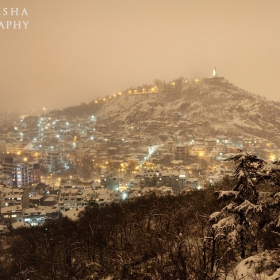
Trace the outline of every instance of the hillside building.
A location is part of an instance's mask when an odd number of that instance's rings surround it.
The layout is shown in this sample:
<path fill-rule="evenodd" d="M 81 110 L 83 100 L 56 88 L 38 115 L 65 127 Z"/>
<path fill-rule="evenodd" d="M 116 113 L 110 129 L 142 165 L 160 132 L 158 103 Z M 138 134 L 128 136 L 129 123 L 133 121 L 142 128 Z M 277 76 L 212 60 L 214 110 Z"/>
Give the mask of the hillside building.
<path fill-rule="evenodd" d="M 182 170 L 171 170 L 159 168 L 151 169 L 153 168 L 149 169 L 145 169 L 140 171 L 135 175 L 135 179 L 133 183 L 135 183 L 135 187 L 141 187 L 139 188 L 150 187 L 163 187 L 161 186 L 171 187 L 174 193 L 175 194 L 179 194 L 182 189 L 185 188 L 186 184 L 187 176 L 187 172 Z"/>
<path fill-rule="evenodd" d="M 6 157 L 3 164 L 3 173 L 8 175 L 12 177 L 13 185 L 15 187 L 27 186 L 27 185 L 35 183 L 40 183 L 40 175 L 41 175 L 39 163 L 35 161 L 29 162 L 25 161 L 23 158 L 19 157 Z"/>

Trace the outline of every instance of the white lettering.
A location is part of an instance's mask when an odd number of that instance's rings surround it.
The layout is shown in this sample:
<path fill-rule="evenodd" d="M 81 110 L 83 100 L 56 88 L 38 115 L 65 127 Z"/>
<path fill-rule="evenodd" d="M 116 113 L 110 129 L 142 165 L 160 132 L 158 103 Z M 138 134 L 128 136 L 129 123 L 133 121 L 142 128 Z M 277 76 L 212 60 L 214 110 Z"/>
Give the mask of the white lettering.
<path fill-rule="evenodd" d="M 6 24 L 7 29 L 9 29 L 10 25 L 11 27 L 12 22 L 11 21 L 7 21 Z"/>
<path fill-rule="evenodd" d="M 26 21 L 22 21 L 25 27 L 24 29 L 27 29 L 27 25 L 29 24 L 29 21 L 25 22 Z"/>
<path fill-rule="evenodd" d="M 0 30 L 3 29 L 28 29 L 28 27 L 29 21 L 0 21 Z"/>
<path fill-rule="evenodd" d="M 19 30 L 20 28 L 21 30 L 21 21 L 18 21 L 18 25 L 16 21 L 14 21 L 14 29 L 17 29 L 17 25 Z"/>
<path fill-rule="evenodd" d="M 28 16 L 27 10 L 24 8 L 21 15 L 23 16 L 24 15 Z"/>
<path fill-rule="evenodd" d="M 18 8 L 13 9 L 12 7 L 11 10 L 11 15 L 13 16 L 15 12 L 17 17 L 18 15 Z"/>
<path fill-rule="evenodd" d="M 8 13 L 7 9 L 8 11 L 8 8 L 4 8 L 3 10 L 3 14 L 5 17 Z"/>

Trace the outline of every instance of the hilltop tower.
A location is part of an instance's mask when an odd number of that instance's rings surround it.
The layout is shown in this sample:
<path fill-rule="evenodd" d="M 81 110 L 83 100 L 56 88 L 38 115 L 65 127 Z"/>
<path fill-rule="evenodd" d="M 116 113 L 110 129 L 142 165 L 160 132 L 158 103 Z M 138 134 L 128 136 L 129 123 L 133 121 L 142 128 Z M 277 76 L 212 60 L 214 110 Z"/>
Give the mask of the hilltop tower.
<path fill-rule="evenodd" d="M 214 85 L 218 85 L 224 82 L 227 82 L 224 79 L 224 77 L 220 77 L 220 75 L 218 78 L 217 74 L 216 67 L 213 68 L 212 76 L 208 78 L 202 79 L 205 81 L 210 84 Z"/>
<path fill-rule="evenodd" d="M 216 68 L 214 66 L 213 73 L 212 77 L 217 77 L 217 75 Z"/>

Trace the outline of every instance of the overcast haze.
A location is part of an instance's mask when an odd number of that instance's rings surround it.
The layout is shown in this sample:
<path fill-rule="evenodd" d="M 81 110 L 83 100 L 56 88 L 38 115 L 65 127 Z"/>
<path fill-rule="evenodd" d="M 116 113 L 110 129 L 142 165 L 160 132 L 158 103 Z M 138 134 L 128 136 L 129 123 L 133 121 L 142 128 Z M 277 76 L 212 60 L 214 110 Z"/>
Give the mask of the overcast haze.
<path fill-rule="evenodd" d="M 91 101 L 97 97 L 115 93 L 128 87 L 151 83 L 156 78 L 167 81 L 183 76 L 187 78 L 199 78 L 211 76 L 213 67 L 217 68 L 218 76 L 223 76 L 236 85 L 250 92 L 264 96 L 272 100 L 279 100 L 280 46 L 279 32 L 280 28 L 280 1 L 255 1 L 173 0 L 41 0 L 0 0 L 0 19 L 3 23 L 8 20 L 29 21 L 28 30 L 4 30 L 0 27 L 0 61 L 1 65 L 0 86 L 1 99 L 0 110 L 15 109 L 39 109 L 44 107 L 48 109 L 61 108 Z M 3 8 L 13 8 L 26 9 L 28 16 L 3 16 Z"/>

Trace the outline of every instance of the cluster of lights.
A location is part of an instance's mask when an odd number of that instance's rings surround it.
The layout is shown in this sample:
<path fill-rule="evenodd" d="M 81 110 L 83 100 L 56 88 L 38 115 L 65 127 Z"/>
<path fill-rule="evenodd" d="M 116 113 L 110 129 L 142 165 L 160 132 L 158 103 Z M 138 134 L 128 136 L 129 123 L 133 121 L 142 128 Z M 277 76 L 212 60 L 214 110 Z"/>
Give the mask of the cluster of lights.
<path fill-rule="evenodd" d="M 123 92 L 119 91 L 117 94 L 113 94 L 113 95 L 102 98 L 99 98 L 93 102 L 96 104 L 103 101 L 104 102 L 106 102 L 113 98 L 115 98 L 115 97 L 123 95 Z M 159 87 L 155 86 L 149 89 L 144 88 L 142 89 L 142 93 L 154 93 L 158 92 L 158 88 Z M 138 90 L 136 89 L 134 90 L 129 90 L 126 92 L 124 93 L 133 94 L 138 94 Z M 175 83 L 171 83 L 174 84 L 175 86 Z"/>

